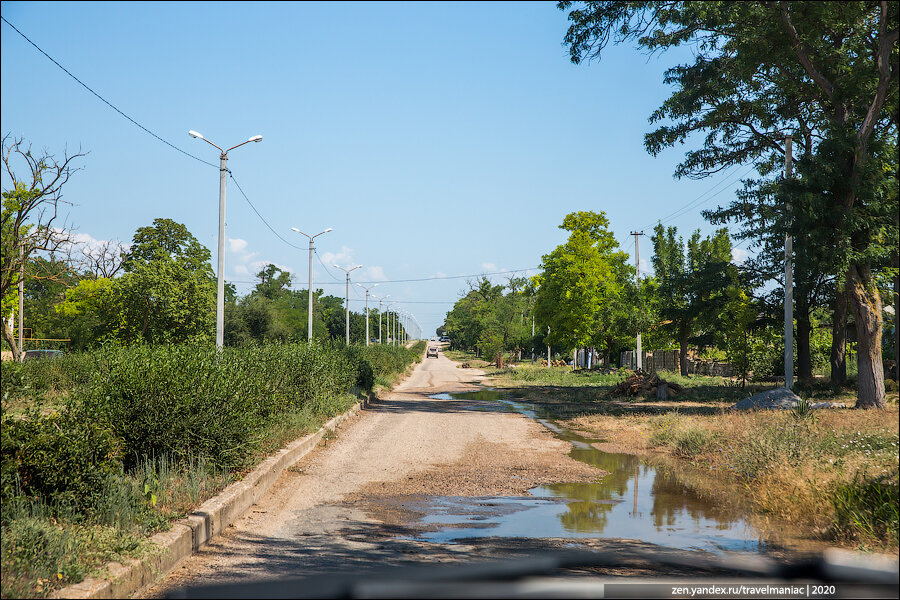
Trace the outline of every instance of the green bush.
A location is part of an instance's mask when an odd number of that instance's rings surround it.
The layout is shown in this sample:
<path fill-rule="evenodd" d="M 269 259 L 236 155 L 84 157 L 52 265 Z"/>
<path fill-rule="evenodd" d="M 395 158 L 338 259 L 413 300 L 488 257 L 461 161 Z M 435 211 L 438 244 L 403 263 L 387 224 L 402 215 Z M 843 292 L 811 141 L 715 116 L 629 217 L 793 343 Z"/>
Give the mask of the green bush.
<path fill-rule="evenodd" d="M 49 391 L 66 392 L 71 391 L 80 386 L 89 386 L 93 379 L 93 374 L 91 353 L 64 354 L 50 359 L 32 360 L 22 364 L 24 377 L 33 390 L 40 392 Z"/>
<path fill-rule="evenodd" d="M 424 349 L 425 342 L 420 341 L 411 348 L 399 347 L 378 344 L 360 348 L 373 369 L 376 377 L 383 377 L 402 372 L 411 364 L 419 360 Z"/>
<path fill-rule="evenodd" d="M 765 427 L 739 444 L 729 448 L 733 468 L 736 474 L 747 479 L 753 479 L 772 465 L 780 463 L 786 463 L 792 466 L 797 466 L 806 459 L 820 452 L 820 444 L 815 443 L 808 428 L 802 423 L 792 423 L 783 421 Z"/>
<path fill-rule="evenodd" d="M 80 511 L 89 508 L 110 475 L 120 469 L 120 443 L 110 430 L 83 413 L 67 409 L 62 412 L 45 415 L 32 411 L 19 420 L 4 415 L 2 422 L 2 497 L 5 505 L 14 495 L 44 498 L 53 502 L 72 505 Z"/>
<path fill-rule="evenodd" d="M 674 443 L 681 426 L 682 418 L 677 412 L 671 412 L 660 416 L 651 421 L 651 434 L 649 440 L 650 446 L 667 446 Z"/>
<path fill-rule="evenodd" d="M 312 342 L 307 343 L 263 345 L 218 350 L 209 346 L 138 346 L 127 348 L 110 348 L 95 355 L 95 383 L 82 397 L 86 409 L 104 422 L 123 440 L 126 464 L 130 469 L 141 457 L 166 454 L 183 458 L 189 456 L 207 457 L 220 467 L 229 469 L 240 467 L 255 448 L 261 433 L 271 421 L 291 411 L 304 410 L 316 414 L 328 410 L 331 399 L 348 393 L 355 385 L 368 391 L 374 380 L 366 356 L 341 344 Z"/>
<path fill-rule="evenodd" d="M 885 541 L 889 546 L 896 546 L 898 542 L 898 511 L 898 470 L 895 466 L 894 472 L 872 477 L 861 471 L 856 473 L 852 482 L 837 487 L 832 494 L 832 500 L 835 510 L 835 518 L 834 527 L 839 536 L 867 542 Z"/>
<path fill-rule="evenodd" d="M 25 363 L 21 363 L 10 361 L 0 361 L 0 396 L 5 401 L 26 394 L 30 388 L 26 380 L 24 371 Z"/>
<path fill-rule="evenodd" d="M 691 427 L 677 432 L 675 435 L 674 444 L 675 454 L 685 457 L 693 457 L 702 452 L 708 447 L 714 436 L 710 431 L 700 428 Z"/>

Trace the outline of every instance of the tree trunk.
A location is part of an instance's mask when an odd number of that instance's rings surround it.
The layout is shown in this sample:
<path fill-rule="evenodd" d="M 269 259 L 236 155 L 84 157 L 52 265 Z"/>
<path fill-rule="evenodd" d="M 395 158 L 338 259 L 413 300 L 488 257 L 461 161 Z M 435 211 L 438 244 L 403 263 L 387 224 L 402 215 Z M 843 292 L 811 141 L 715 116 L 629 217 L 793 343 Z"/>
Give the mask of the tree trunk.
<path fill-rule="evenodd" d="M 832 321 L 832 341 L 830 361 L 831 369 L 831 383 L 838 386 L 843 386 L 847 381 L 846 360 L 846 336 L 848 293 L 846 289 L 841 289 L 836 286 Z"/>
<path fill-rule="evenodd" d="M 683 338 L 679 340 L 680 347 L 679 348 L 679 359 L 680 371 L 681 375 L 686 377 L 688 376 L 687 351 L 687 338 Z"/>
<path fill-rule="evenodd" d="M 856 408 L 885 408 L 885 395 L 882 356 L 882 302 L 869 265 L 851 263 L 847 276 L 847 285 L 851 307 L 855 316 L 858 345 L 857 353 L 858 367 L 858 392 Z"/>
<path fill-rule="evenodd" d="M 796 335 L 798 366 L 798 378 L 802 381 L 812 381 L 812 369 L 810 344 L 811 326 L 808 294 L 802 289 L 796 300 L 795 307 L 795 316 L 797 324 Z"/>
<path fill-rule="evenodd" d="M 894 319 L 894 360 L 893 377 L 895 381 L 900 381 L 900 328 L 897 327 L 900 322 L 900 318 L 897 313 L 900 302 L 900 254 L 898 254 L 898 248 L 895 247 L 893 254 L 893 265 L 898 271 L 894 281 L 893 297 Z"/>
<path fill-rule="evenodd" d="M 21 362 L 21 351 L 16 342 L 6 320 L 0 319 L 3 325 L 2 330 L 3 339 L 7 342 L 11 350 L 14 363 L 15 362 Z"/>

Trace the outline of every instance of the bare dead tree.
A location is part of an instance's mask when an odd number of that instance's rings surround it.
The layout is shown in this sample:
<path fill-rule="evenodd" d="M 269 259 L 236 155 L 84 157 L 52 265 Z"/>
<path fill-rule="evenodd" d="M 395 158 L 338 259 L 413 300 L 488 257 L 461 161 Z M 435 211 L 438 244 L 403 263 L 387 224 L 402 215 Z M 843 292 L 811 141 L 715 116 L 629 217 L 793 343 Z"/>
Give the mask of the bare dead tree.
<path fill-rule="evenodd" d="M 62 189 L 72 175 L 80 169 L 73 165 L 73 161 L 87 154 L 80 152 L 70 155 L 66 151 L 60 161 L 45 150 L 35 154 L 23 138 L 15 138 L 7 134 L 2 138 L 2 158 L 9 185 L 4 181 L 0 227 L 2 231 L 2 257 L 0 261 L 0 298 L 6 301 L 11 297 L 25 267 L 37 253 L 65 253 L 66 246 L 72 243 L 71 230 L 65 226 L 64 219 L 60 214 L 61 206 L 66 203 L 62 200 Z M 21 360 L 22 353 L 5 318 L 0 318 L 3 324 L 2 335 L 12 351 L 14 360 Z M 41 278 L 58 277 L 61 273 L 38 273 Z"/>
<path fill-rule="evenodd" d="M 121 242 L 117 240 L 105 240 L 98 244 L 92 245 L 80 243 L 81 258 L 76 263 L 81 271 L 96 279 L 101 278 L 113 278 L 122 268 L 127 247 Z"/>

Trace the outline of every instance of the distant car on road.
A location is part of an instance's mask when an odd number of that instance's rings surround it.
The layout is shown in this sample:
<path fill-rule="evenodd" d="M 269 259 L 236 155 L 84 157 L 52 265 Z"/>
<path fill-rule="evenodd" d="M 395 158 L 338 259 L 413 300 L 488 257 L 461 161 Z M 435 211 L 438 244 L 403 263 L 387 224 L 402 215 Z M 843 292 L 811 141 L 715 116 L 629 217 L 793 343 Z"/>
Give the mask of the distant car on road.
<path fill-rule="evenodd" d="M 426 354 L 426 357 L 429 358 L 433 357 L 436 358 L 438 357 L 438 348 L 434 347 L 429 347 Z"/>
<path fill-rule="evenodd" d="M 30 350 L 26 351 L 23 360 L 26 361 L 50 358 L 55 358 L 63 355 L 63 351 L 48 349 L 39 349 L 35 350 Z"/>
<path fill-rule="evenodd" d="M 441 336 L 439 339 L 440 342 L 450 343 L 450 338 L 447 336 Z"/>

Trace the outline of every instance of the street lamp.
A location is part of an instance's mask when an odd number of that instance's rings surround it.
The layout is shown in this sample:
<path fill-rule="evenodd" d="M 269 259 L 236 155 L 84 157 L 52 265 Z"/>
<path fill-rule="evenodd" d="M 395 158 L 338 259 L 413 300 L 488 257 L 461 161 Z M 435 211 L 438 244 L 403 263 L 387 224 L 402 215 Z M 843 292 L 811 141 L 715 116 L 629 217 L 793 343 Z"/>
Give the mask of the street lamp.
<path fill-rule="evenodd" d="M 385 300 L 391 296 L 387 295 L 382 297 L 375 296 L 373 293 L 373 298 L 379 300 L 379 330 L 378 343 L 381 344 L 383 343 L 382 334 L 382 305 Z"/>
<path fill-rule="evenodd" d="M 350 346 L 349 317 L 349 293 L 350 273 L 354 270 L 362 267 L 362 265 L 357 265 L 348 269 L 343 268 L 336 264 L 332 265 L 346 273 L 346 345 Z"/>
<path fill-rule="evenodd" d="M 225 232 L 225 210 L 227 159 L 228 152 L 247 143 L 262 141 L 262 135 L 256 135 L 237 145 L 225 150 L 207 139 L 200 133 L 190 130 L 188 135 L 202 140 L 217 148 L 220 152 L 220 179 L 218 247 L 217 284 L 216 325 L 216 347 L 221 348 L 224 344 L 224 254 Z"/>
<path fill-rule="evenodd" d="M 368 299 L 370 294 L 370 290 L 379 285 L 377 283 L 369 287 L 363 286 L 357 282 L 356 286 L 363 288 L 366 292 L 366 346 L 369 346 L 370 337 L 369 330 L 369 316 Z"/>
<path fill-rule="evenodd" d="M 389 336 L 390 344 L 393 345 L 393 323 L 392 318 L 391 307 L 396 303 L 392 303 L 387 304 L 385 308 L 387 311 L 386 322 Z"/>
<path fill-rule="evenodd" d="M 312 288 L 313 278 L 312 280 L 313 266 L 314 240 L 318 236 L 333 230 L 333 228 L 329 228 L 315 235 L 311 236 L 292 226 L 291 230 L 305 236 L 309 239 L 309 276 L 308 299 L 308 340 L 312 340 L 313 320 L 313 295 Z"/>

